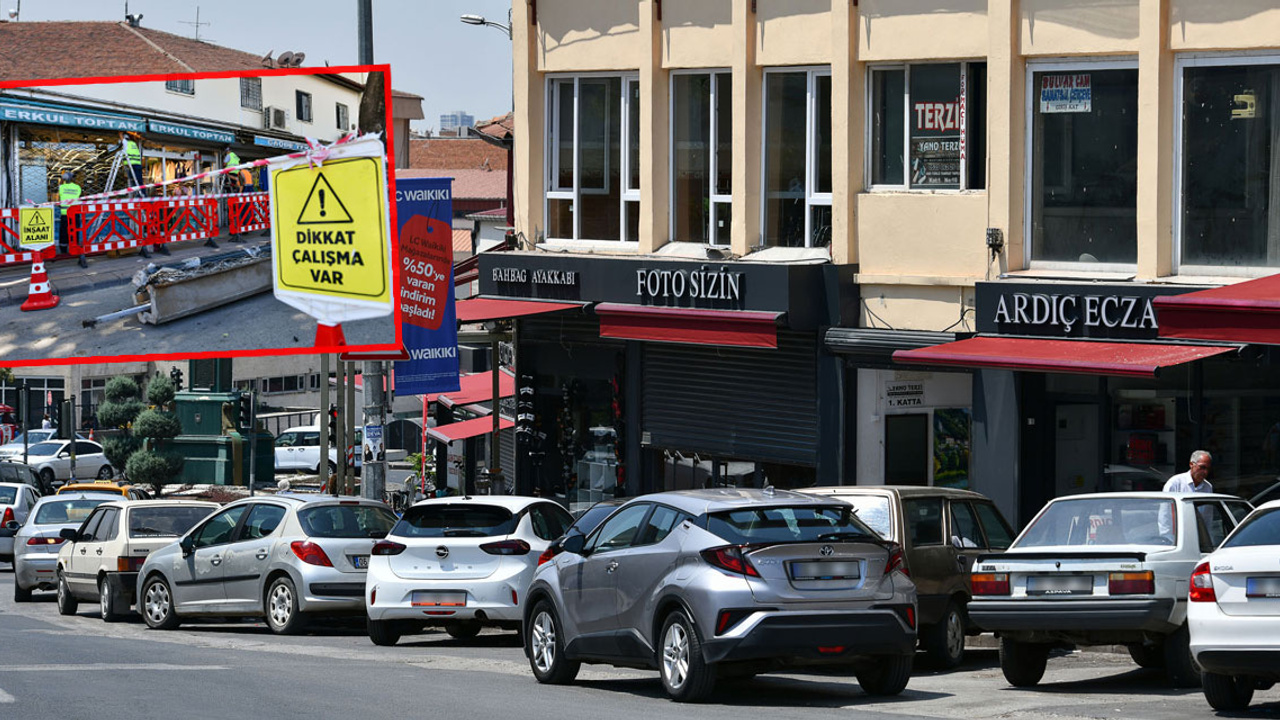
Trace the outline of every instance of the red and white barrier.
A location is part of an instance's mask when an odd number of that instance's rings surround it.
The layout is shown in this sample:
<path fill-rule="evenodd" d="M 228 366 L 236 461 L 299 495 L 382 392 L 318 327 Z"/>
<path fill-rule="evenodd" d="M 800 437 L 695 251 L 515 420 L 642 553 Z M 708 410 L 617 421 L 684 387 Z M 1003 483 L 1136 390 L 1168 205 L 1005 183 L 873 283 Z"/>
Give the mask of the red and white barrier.
<path fill-rule="evenodd" d="M 160 199 L 148 201 L 154 203 L 151 213 L 150 232 L 153 244 L 217 237 L 219 228 L 217 200 L 212 198 L 193 198 L 180 200 Z"/>
<path fill-rule="evenodd" d="M 145 246 L 153 242 L 150 232 L 150 209 L 148 201 L 140 201 L 76 204 L 69 207 L 66 219 L 69 225 L 68 240 L 68 251 L 70 255 L 83 255 Z"/>
<path fill-rule="evenodd" d="M 270 227 L 269 195 L 265 192 L 229 196 L 227 202 L 229 217 L 229 232 L 233 235 L 238 235 L 243 233 L 266 229 Z"/>
<path fill-rule="evenodd" d="M 18 228 L 19 218 L 19 213 L 17 209 L 0 209 L 0 266 L 30 263 L 41 253 L 34 251 L 22 250 L 20 246 L 20 233 Z"/>

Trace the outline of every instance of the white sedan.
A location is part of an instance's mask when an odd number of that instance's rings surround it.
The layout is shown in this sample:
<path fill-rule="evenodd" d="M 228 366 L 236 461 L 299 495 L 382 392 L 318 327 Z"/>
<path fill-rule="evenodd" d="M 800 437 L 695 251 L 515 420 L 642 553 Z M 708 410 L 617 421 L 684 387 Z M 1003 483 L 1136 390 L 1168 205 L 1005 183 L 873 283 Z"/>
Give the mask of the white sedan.
<path fill-rule="evenodd" d="M 1248 707 L 1255 690 L 1267 690 L 1280 680 L 1280 501 L 1272 501 L 1261 506 L 1245 519 L 1218 549 L 1196 567 L 1190 578 L 1188 613 L 1191 652 L 1203 670 L 1203 691 L 1210 706 L 1219 711 L 1240 711 Z"/>
<path fill-rule="evenodd" d="M 47 484 L 57 480 L 71 480 L 71 462 L 72 440 L 51 440 L 33 445 L 28 448 L 28 464 L 41 478 Z M 102 446 L 95 442 L 86 440 L 75 440 L 74 444 L 75 456 L 75 479 L 95 477 L 99 479 L 110 479 L 114 473 L 103 452 Z"/>

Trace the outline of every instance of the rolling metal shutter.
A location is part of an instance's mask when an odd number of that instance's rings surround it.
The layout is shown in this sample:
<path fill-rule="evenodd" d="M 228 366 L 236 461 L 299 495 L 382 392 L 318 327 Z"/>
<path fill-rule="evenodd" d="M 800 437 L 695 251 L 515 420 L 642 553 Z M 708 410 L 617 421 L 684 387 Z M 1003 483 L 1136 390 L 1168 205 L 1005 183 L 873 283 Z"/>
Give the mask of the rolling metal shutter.
<path fill-rule="evenodd" d="M 643 354 L 642 409 L 642 438 L 650 446 L 727 458 L 815 466 L 818 457 L 817 342 L 816 334 L 779 331 L 777 350 L 645 343 Z"/>

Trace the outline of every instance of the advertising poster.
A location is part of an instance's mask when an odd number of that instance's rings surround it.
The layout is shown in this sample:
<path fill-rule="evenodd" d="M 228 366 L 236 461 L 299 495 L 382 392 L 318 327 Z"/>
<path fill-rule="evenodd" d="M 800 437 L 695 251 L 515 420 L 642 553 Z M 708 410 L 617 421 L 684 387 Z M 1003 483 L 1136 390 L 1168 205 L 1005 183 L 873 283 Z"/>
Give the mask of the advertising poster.
<path fill-rule="evenodd" d="M 910 80 L 912 105 L 911 134 L 911 188 L 959 188 L 965 119 L 963 77 L 959 65 L 926 66 L 912 69 Z"/>
<path fill-rule="evenodd" d="M 371 463 L 385 460 L 385 447 L 383 439 L 383 425 L 364 425 L 362 454 L 364 463 Z"/>
<path fill-rule="evenodd" d="M 970 412 L 968 408 L 950 408 L 934 410 L 934 485 L 960 489 L 969 489 L 970 449 L 971 445 Z"/>
<path fill-rule="evenodd" d="M 1044 74 L 1041 79 L 1039 104 L 1041 113 L 1091 113 L 1092 105 L 1091 75 L 1087 73 L 1080 74 Z"/>
<path fill-rule="evenodd" d="M 453 391 L 460 389 L 453 273 L 451 178 L 407 178 L 396 182 L 396 195 L 399 245 L 401 258 L 400 297 L 403 343 L 411 359 L 395 363 L 396 392 L 400 395 L 421 395 Z"/>

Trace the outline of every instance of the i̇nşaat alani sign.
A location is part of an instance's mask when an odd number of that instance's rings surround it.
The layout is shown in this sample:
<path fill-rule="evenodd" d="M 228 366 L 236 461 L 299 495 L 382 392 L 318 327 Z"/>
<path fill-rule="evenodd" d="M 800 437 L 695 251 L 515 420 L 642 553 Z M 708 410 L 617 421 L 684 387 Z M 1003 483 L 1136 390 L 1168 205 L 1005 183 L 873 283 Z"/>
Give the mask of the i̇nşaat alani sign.
<path fill-rule="evenodd" d="M 1151 300 L 1157 296 L 1183 294 L 1201 287 L 1116 284 L 1018 283 L 996 283 L 978 283 L 976 289 L 977 333 L 1066 338 L 1153 340 L 1158 337 L 1158 317 Z"/>

